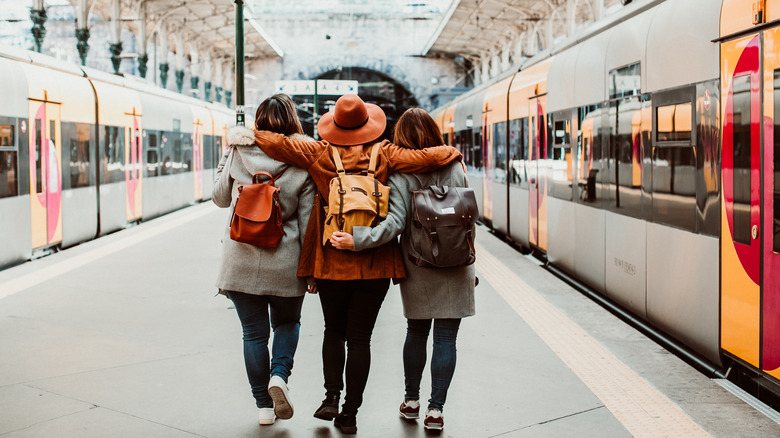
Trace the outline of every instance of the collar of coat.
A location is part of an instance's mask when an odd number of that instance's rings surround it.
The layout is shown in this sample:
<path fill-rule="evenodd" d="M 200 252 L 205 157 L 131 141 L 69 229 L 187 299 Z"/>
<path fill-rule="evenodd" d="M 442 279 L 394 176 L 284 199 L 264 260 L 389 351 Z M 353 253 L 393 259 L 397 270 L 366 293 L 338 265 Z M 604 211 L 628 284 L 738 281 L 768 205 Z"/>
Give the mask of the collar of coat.
<path fill-rule="evenodd" d="M 255 136 L 253 130 L 243 126 L 235 126 L 228 131 L 228 144 L 231 146 L 247 146 L 255 144 Z M 300 134 L 294 134 L 288 137 L 293 140 L 314 141 L 311 137 Z"/>

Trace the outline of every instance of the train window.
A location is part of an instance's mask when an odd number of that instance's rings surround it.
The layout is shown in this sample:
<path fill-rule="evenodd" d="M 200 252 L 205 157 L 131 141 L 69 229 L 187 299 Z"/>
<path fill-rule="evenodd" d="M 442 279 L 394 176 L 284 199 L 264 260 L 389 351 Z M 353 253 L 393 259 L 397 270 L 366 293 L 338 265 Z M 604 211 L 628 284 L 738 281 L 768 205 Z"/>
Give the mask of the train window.
<path fill-rule="evenodd" d="M 734 241 L 749 245 L 751 241 L 751 164 L 752 157 L 751 111 L 750 74 L 733 78 L 733 221 Z"/>
<path fill-rule="evenodd" d="M 120 182 L 125 180 L 125 174 L 124 170 L 125 162 L 125 127 L 119 127 L 105 126 L 104 131 L 103 170 L 102 174 L 104 183 Z"/>
<path fill-rule="evenodd" d="M 210 169 L 214 167 L 214 152 L 213 143 L 214 137 L 206 134 L 207 135 L 203 135 L 203 143 L 202 147 L 203 155 L 203 169 Z"/>
<path fill-rule="evenodd" d="M 526 164 L 528 145 L 528 118 L 514 119 L 509 122 L 510 138 L 510 147 L 509 151 L 510 159 L 510 183 L 527 187 L 527 175 Z"/>
<path fill-rule="evenodd" d="M 450 145 L 449 133 L 445 133 L 442 135 L 443 139 L 445 145 Z"/>
<path fill-rule="evenodd" d="M 0 198 L 10 197 L 18 195 L 18 174 L 17 161 L 18 159 L 14 133 L 14 125 L 8 124 L 0 124 Z"/>
<path fill-rule="evenodd" d="M 94 183 L 92 176 L 92 152 L 94 149 L 94 145 L 91 133 L 92 125 L 81 123 L 63 122 L 61 123 L 63 147 L 63 161 L 68 163 L 68 167 L 63 169 L 69 175 L 63 175 L 64 188 L 71 188 L 86 187 Z"/>
<path fill-rule="evenodd" d="M 42 156 L 43 144 L 42 123 L 41 119 L 35 118 L 35 154 L 34 161 L 35 159 L 36 185 L 36 193 L 40 193 L 43 191 Z"/>
<path fill-rule="evenodd" d="M 493 125 L 493 137 L 492 145 L 493 147 L 492 180 L 498 183 L 506 183 L 507 177 L 507 149 L 506 122 L 500 122 Z"/>
<path fill-rule="evenodd" d="M 601 198 L 602 164 L 602 155 L 601 138 L 603 134 L 602 121 L 603 108 L 599 105 L 592 105 L 579 109 L 577 156 L 579 157 L 578 182 L 578 201 L 582 203 L 596 204 Z"/>
<path fill-rule="evenodd" d="M 712 236 L 720 236 L 720 203 L 721 187 L 720 164 L 721 160 L 720 143 L 720 115 L 719 96 L 720 82 L 717 78 L 696 85 L 695 123 L 694 136 L 696 140 L 697 180 L 697 232 Z"/>
<path fill-rule="evenodd" d="M 775 70 L 774 75 L 774 129 L 773 168 L 774 170 L 773 179 L 773 251 L 780 253 L 780 70 Z"/>
<path fill-rule="evenodd" d="M 477 132 L 473 132 L 472 154 L 473 160 L 473 164 L 474 168 L 478 170 L 483 168 L 483 137 L 481 132 Z"/>
<path fill-rule="evenodd" d="M 691 141 L 692 137 L 692 106 L 691 102 L 681 103 L 656 107 L 656 118 L 657 122 L 656 141 L 660 142 L 669 141 Z"/>
<path fill-rule="evenodd" d="M 571 128 L 571 121 L 566 117 L 570 115 L 570 112 L 562 112 L 548 116 L 548 123 L 550 127 L 550 136 L 552 139 L 552 151 L 549 163 L 549 167 L 551 186 L 550 192 L 553 197 L 566 200 L 572 200 L 572 161 Z"/>
<path fill-rule="evenodd" d="M 180 137 L 173 140 L 172 163 L 173 173 L 178 173 L 183 171 L 183 152 L 181 135 L 177 136 Z M 176 137 L 176 135 L 173 136 Z"/>
<path fill-rule="evenodd" d="M 609 116 L 612 129 L 609 139 L 610 143 L 609 175 L 610 191 L 610 208 L 618 213 L 637 218 L 642 217 L 642 146 L 641 137 L 642 115 L 642 104 L 638 96 L 615 100 L 611 102 Z"/>
<path fill-rule="evenodd" d="M 160 165 L 159 162 L 158 135 L 155 133 L 147 133 L 146 139 L 147 143 L 147 146 L 145 174 L 146 177 L 155 177 L 159 175 L 159 169 Z"/>
<path fill-rule="evenodd" d="M 641 94 L 641 76 L 640 63 L 636 63 L 617 69 L 611 70 L 609 76 L 609 85 L 610 99 Z"/>

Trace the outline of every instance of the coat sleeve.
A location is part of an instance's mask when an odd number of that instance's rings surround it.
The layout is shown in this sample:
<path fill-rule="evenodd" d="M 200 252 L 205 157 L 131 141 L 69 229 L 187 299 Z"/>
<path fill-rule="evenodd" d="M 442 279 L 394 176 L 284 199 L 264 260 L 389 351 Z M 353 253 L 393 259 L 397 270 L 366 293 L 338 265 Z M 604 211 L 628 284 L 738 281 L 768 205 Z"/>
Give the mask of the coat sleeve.
<path fill-rule="evenodd" d="M 234 180 L 230 174 L 230 166 L 232 163 L 232 155 L 236 148 L 230 147 L 221 158 L 217 168 L 215 184 L 212 195 L 212 200 L 219 208 L 226 208 L 230 206 L 232 201 L 232 189 Z"/>
<path fill-rule="evenodd" d="M 407 189 L 401 174 L 391 175 L 388 181 L 390 187 L 389 208 L 387 218 L 375 227 L 371 227 L 359 226 L 353 227 L 353 238 L 355 250 L 361 250 L 380 246 L 389 242 L 403 232 L 405 225 L 408 212 L 408 206 L 404 194 Z"/>
<path fill-rule="evenodd" d="M 311 177 L 307 175 L 306 181 L 299 193 L 298 210 L 299 243 L 301 248 L 303 248 L 304 239 L 316 195 L 316 187 Z"/>
<path fill-rule="evenodd" d="M 457 160 L 462 160 L 462 155 L 456 148 L 449 146 L 439 146 L 420 149 L 409 149 L 392 144 L 388 142 L 382 143 L 383 151 L 388 161 L 391 171 L 406 173 L 425 173 L 437 170 Z"/>
<path fill-rule="evenodd" d="M 307 169 L 312 165 L 329 145 L 329 143 L 322 141 L 314 141 L 294 140 L 281 134 L 275 133 L 268 131 L 255 131 L 255 143 L 271 158 L 300 168 Z"/>

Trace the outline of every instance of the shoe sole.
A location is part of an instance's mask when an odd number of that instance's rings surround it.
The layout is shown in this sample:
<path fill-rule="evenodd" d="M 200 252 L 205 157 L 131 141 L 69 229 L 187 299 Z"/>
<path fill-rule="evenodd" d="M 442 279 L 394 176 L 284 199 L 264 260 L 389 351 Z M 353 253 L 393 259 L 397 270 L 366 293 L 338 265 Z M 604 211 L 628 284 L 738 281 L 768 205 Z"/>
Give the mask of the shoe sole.
<path fill-rule="evenodd" d="M 272 386 L 268 388 L 268 392 L 274 403 L 274 412 L 277 418 L 282 419 L 290 419 L 293 415 L 294 411 L 292 406 L 287 398 L 283 388 L 276 386 Z"/>
<path fill-rule="evenodd" d="M 436 425 L 434 426 L 424 425 L 424 428 L 427 430 L 442 431 L 443 429 L 443 425 Z"/>
<path fill-rule="evenodd" d="M 323 420 L 328 421 L 332 421 L 338 414 L 338 410 L 337 406 L 332 408 L 328 408 L 320 410 L 314 413 L 313 417 Z"/>
<path fill-rule="evenodd" d="M 402 412 L 399 412 L 400 416 L 405 419 L 408 420 L 414 420 L 419 419 L 419 413 L 417 414 L 406 414 Z"/>
<path fill-rule="evenodd" d="M 346 426 L 336 425 L 336 426 L 342 433 L 347 434 L 356 434 L 357 430 L 357 426 Z"/>

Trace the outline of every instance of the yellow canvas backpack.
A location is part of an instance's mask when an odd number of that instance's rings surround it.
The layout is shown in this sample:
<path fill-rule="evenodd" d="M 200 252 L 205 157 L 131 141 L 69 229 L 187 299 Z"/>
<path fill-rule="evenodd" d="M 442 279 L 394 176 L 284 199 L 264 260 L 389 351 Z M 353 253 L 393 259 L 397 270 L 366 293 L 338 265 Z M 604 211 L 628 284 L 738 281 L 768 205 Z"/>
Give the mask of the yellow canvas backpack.
<path fill-rule="evenodd" d="M 375 174 L 379 146 L 374 144 L 371 151 L 369 166 L 365 174 L 346 174 L 336 146 L 331 146 L 333 157 L 337 171 L 337 176 L 331 179 L 329 187 L 328 205 L 324 207 L 326 214 L 322 245 L 327 244 L 334 231 L 342 231 L 351 234 L 353 226 L 375 226 L 387 216 L 390 188 L 377 180 Z"/>

